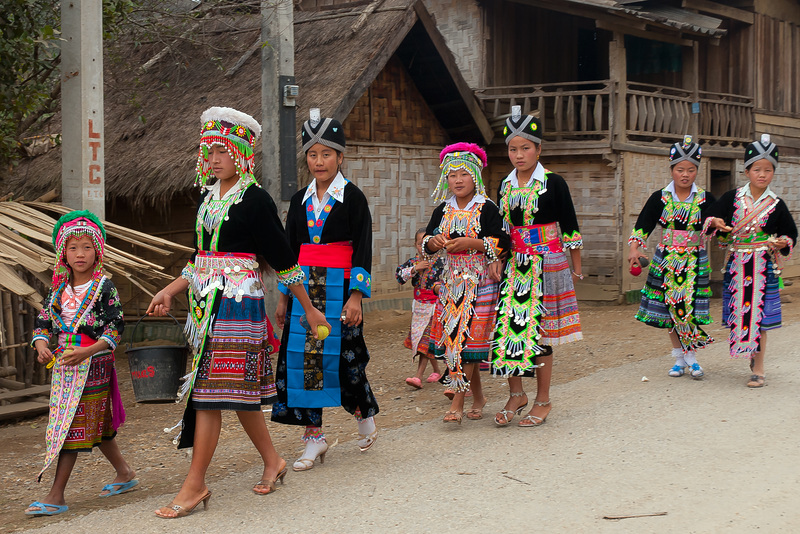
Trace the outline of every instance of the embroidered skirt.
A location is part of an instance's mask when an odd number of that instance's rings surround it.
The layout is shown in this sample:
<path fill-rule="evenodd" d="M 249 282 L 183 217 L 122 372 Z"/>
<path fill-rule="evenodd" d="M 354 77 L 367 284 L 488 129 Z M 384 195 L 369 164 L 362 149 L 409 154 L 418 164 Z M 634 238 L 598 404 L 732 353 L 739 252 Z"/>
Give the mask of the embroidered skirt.
<path fill-rule="evenodd" d="M 273 373 L 269 354 L 277 351 L 279 344 L 273 333 L 272 327 L 266 316 L 263 299 L 246 296 L 239 300 L 222 296 L 209 337 L 205 345 L 205 351 L 200 360 L 192 394 L 192 407 L 197 410 L 230 410 L 253 411 L 260 410 L 261 405 L 270 404 L 277 400 Z"/>
<path fill-rule="evenodd" d="M 548 345 L 559 345 L 583 339 L 577 301 L 571 271 L 564 252 L 545 254 L 543 258 L 543 301 L 546 311 L 542 321 L 543 332 L 541 343 Z"/>
<path fill-rule="evenodd" d="M 496 308 L 499 292 L 499 285 L 487 277 L 485 282 L 477 287 L 477 298 L 474 305 L 474 311 L 465 343 L 461 353 L 462 362 L 473 363 L 488 360 L 496 314 Z M 433 341 L 432 346 L 434 356 L 438 358 L 443 357 L 445 353 L 445 347 L 441 340 L 445 334 L 441 320 L 435 319 L 433 325 L 431 335 Z M 437 312 L 436 317 L 440 316 L 440 305 L 437 305 Z"/>
<path fill-rule="evenodd" d="M 112 415 L 110 395 L 111 381 L 114 368 L 114 355 L 110 352 L 94 355 L 90 364 L 87 379 L 76 411 L 61 450 L 71 452 L 87 452 L 105 440 L 114 438 L 116 433 L 112 425 Z"/>
<path fill-rule="evenodd" d="M 713 322 L 709 312 L 710 288 L 710 271 L 708 255 L 705 249 L 700 249 L 696 254 L 686 253 L 688 260 L 683 269 L 672 269 L 676 262 L 683 260 L 660 245 L 655 252 L 642 293 L 640 306 L 635 318 L 645 324 L 659 328 L 676 329 L 670 306 L 677 315 L 686 319 L 684 323 L 687 327 L 684 332 L 677 332 L 684 348 L 691 349 L 700 348 L 714 341 L 697 325 L 706 325 Z M 684 291 L 685 298 L 676 305 L 671 305 L 667 298 L 671 291 Z M 687 279 L 694 287 L 689 291 L 685 291 Z"/>
<path fill-rule="evenodd" d="M 436 302 L 428 303 L 415 300 L 412 303 L 412 320 L 409 334 L 404 343 L 405 347 L 414 351 L 414 354 L 421 354 L 426 357 L 434 357 L 429 351 L 429 347 L 431 340 L 431 335 L 436 307 Z"/>
<path fill-rule="evenodd" d="M 763 291 L 756 287 L 758 280 L 750 284 L 752 291 L 748 291 L 748 295 L 740 294 L 735 280 L 737 271 L 742 268 L 742 276 L 753 276 L 754 257 L 734 269 L 734 262 L 743 259 L 734 255 L 729 260 L 725 270 L 723 288 L 723 324 L 732 329 L 730 340 L 731 344 L 731 357 L 739 357 L 752 358 L 752 353 L 761 350 L 757 335 L 750 343 L 745 342 L 751 337 L 746 336 L 736 339 L 734 335 L 738 325 L 745 325 L 751 331 L 776 329 L 782 325 L 782 315 L 779 286 L 779 277 L 774 272 L 774 266 L 771 259 L 757 258 L 763 280 Z M 756 303 L 754 307 L 760 311 L 760 317 L 751 316 L 752 307 L 749 312 L 744 312 L 747 302 Z"/>

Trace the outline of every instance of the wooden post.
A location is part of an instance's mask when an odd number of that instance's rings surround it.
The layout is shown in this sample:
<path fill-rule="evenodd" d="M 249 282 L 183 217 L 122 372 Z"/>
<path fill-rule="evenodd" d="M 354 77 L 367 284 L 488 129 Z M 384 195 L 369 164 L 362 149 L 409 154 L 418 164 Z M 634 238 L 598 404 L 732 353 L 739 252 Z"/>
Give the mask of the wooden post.
<path fill-rule="evenodd" d="M 612 88 L 612 93 L 611 98 L 615 99 L 615 104 L 613 108 L 615 114 L 610 120 L 613 124 L 611 127 L 612 143 L 625 143 L 627 139 L 627 70 L 626 53 L 624 35 L 620 32 L 614 32 L 613 37 L 609 44 L 609 75 L 612 82 L 616 84 L 616 89 Z"/>
<path fill-rule="evenodd" d="M 699 92 L 700 79 L 699 72 L 699 43 L 694 40 L 691 49 L 683 48 L 683 88 L 692 92 L 692 102 L 690 108 L 689 125 L 688 132 L 683 132 L 682 135 L 688 134 L 692 135 L 695 140 L 699 140 L 700 128 L 700 105 L 699 101 L 700 97 Z"/>
<path fill-rule="evenodd" d="M 3 325 L 5 329 L 7 346 L 15 345 L 17 342 L 13 326 L 14 322 L 14 316 L 12 306 L 11 294 L 4 291 L 2 295 L 3 321 Z M 7 362 L 4 360 L 7 365 L 16 367 L 19 373 L 21 366 L 21 362 L 17 360 L 17 356 L 18 351 L 16 347 L 7 350 L 8 358 Z"/>
<path fill-rule="evenodd" d="M 62 38 L 61 43 L 62 131 L 62 203 L 73 209 L 86 209 L 92 211 L 101 219 L 105 219 L 103 78 L 102 29 L 102 0 L 70 0 L 61 3 Z"/>
<path fill-rule="evenodd" d="M 22 324 L 22 318 L 20 313 L 21 307 L 21 299 L 16 295 L 11 295 L 11 305 L 13 316 L 13 324 L 12 328 L 16 340 L 20 342 L 25 341 Z M 18 381 L 23 382 L 28 386 L 31 384 L 30 379 L 30 374 L 27 373 L 28 364 L 26 356 L 27 352 L 24 347 L 19 347 L 15 349 L 16 351 L 16 363 L 17 373 L 16 377 Z"/>

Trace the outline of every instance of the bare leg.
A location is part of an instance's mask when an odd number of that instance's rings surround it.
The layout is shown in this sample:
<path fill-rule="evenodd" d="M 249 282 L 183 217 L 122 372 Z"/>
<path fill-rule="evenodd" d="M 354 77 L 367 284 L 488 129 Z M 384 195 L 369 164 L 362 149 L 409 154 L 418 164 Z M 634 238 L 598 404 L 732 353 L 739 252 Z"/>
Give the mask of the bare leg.
<path fill-rule="evenodd" d="M 470 388 L 473 393 L 473 397 L 472 410 L 481 410 L 487 401 L 482 390 L 482 384 L 480 374 L 480 363 L 471 364 L 473 367 L 472 375 L 467 378 L 470 380 Z"/>
<path fill-rule="evenodd" d="M 53 484 L 48 494 L 39 502 L 63 506 L 65 502 L 64 494 L 66 485 L 76 462 L 77 456 L 77 452 L 66 452 L 62 451 L 59 455 Z M 38 510 L 38 508 L 29 508 L 25 511 L 33 511 Z M 49 507 L 48 510 L 54 510 Z"/>
<path fill-rule="evenodd" d="M 417 371 L 415 377 L 420 380 L 423 378 L 424 372 L 427 365 L 427 359 L 423 354 L 417 353 L 418 360 L 418 364 Z"/>
<path fill-rule="evenodd" d="M 760 350 L 752 354 L 752 361 L 753 365 L 752 370 L 754 375 L 765 376 L 765 370 L 764 361 L 767 342 L 767 331 L 761 329 L 760 338 Z"/>
<path fill-rule="evenodd" d="M 464 410 L 464 402 L 466 391 L 456 392 L 453 397 L 449 411 L 461 414 Z M 473 376 L 473 374 L 477 369 L 479 364 L 475 363 L 463 363 L 463 371 L 468 380 Z"/>
<path fill-rule="evenodd" d="M 193 506 L 206 492 L 205 476 L 218 442 L 221 429 L 221 412 L 217 410 L 197 410 L 196 415 L 196 423 L 193 452 L 189 472 L 179 492 L 172 502 L 185 508 Z M 169 507 L 163 507 L 155 512 L 163 517 L 176 517 L 177 512 Z"/>
<path fill-rule="evenodd" d="M 678 334 L 673 330 L 669 330 L 669 337 L 673 348 L 677 349 L 681 349 L 682 347 L 680 343 Z"/>
<path fill-rule="evenodd" d="M 242 426 L 261 456 L 264 463 L 264 469 L 261 481 L 274 481 L 279 473 L 286 467 L 286 463 L 278 454 L 272 442 L 270 434 L 265 422 L 262 412 L 258 411 L 237 411 L 237 415 Z M 268 489 L 269 484 L 261 484 Z"/>
<path fill-rule="evenodd" d="M 535 404 L 528 414 L 544 420 L 551 410 L 551 406 L 549 405 L 550 397 L 550 388 L 552 373 L 552 369 L 553 355 L 536 357 L 536 364 L 544 364 L 543 367 L 536 368 L 537 392 L 535 399 Z M 547 405 L 541 406 L 545 403 L 549 403 Z"/>
<path fill-rule="evenodd" d="M 500 425 L 505 425 L 513 419 L 515 413 L 528 403 L 528 399 L 523 389 L 522 380 L 521 376 L 508 377 L 510 396 L 504 407 L 503 411 L 497 413 L 495 417 L 495 422 Z"/>
<path fill-rule="evenodd" d="M 433 372 L 441 375 L 442 374 L 438 363 L 436 359 L 434 358 L 430 358 L 430 361 L 432 366 Z"/>
<path fill-rule="evenodd" d="M 115 438 L 110 440 L 103 440 L 98 447 L 103 455 L 107 458 L 116 471 L 116 476 L 112 483 L 123 483 L 131 481 L 135 478 L 135 472 L 131 468 L 122 455 Z M 111 493 L 107 490 L 100 493 L 103 495 Z"/>

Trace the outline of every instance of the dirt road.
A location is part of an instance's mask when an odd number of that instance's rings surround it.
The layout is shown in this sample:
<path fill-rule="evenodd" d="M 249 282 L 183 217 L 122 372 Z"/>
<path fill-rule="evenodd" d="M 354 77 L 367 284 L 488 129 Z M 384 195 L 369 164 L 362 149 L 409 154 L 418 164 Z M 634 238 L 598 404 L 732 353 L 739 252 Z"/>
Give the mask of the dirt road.
<path fill-rule="evenodd" d="M 383 410 L 377 421 L 383 430 L 375 447 L 364 455 L 357 450 L 352 421 L 340 413 L 325 416 L 329 441 L 338 441 L 324 464 L 304 473 L 291 473 L 275 495 L 259 498 L 249 490 L 261 474 L 249 443 L 235 424 L 227 424 L 208 484 L 213 492 L 209 509 L 175 522 L 156 518 L 151 510 L 168 503 L 187 468 L 186 454 L 174 450 L 163 434 L 137 426 L 120 435 L 120 444 L 134 456 L 142 489 L 110 500 L 95 497 L 109 469 L 99 454 L 81 457 L 70 485 L 70 512 L 60 517 L 26 519 L 21 510 L 42 491 L 29 482 L 41 460 L 44 420 L 3 428 L 0 435 L 5 472 L 0 491 L 4 529 L 37 532 L 93 533 L 120 524 L 145 532 L 316 531 L 339 532 L 485 532 L 500 528 L 507 532 L 736 532 L 748 531 L 788 532 L 800 529 L 800 514 L 794 504 L 800 484 L 800 411 L 796 394 L 800 380 L 800 327 L 794 305 L 786 305 L 784 327 L 771 335 L 768 359 L 768 386 L 758 391 L 746 389 L 747 364 L 727 358 L 726 331 L 716 326 L 710 330 L 720 341 L 702 353 L 707 379 L 669 378 L 666 337 L 631 320 L 635 307 L 582 307 L 587 339 L 556 352 L 556 384 L 552 391 L 554 410 L 542 428 L 495 427 L 491 415 L 504 404 L 507 389 L 502 380 L 488 380 L 488 417 L 457 426 L 440 423 L 447 402 L 436 387 L 411 392 L 401 381 L 413 369 L 401 344 L 407 316 L 371 317 L 371 378 Z M 300 452 L 297 431 L 270 424 L 279 450 L 290 460 Z M 149 421 L 150 427 L 175 412 L 175 406 L 131 408 L 131 421 Z M 655 514 L 663 515 L 610 520 L 602 516 Z"/>

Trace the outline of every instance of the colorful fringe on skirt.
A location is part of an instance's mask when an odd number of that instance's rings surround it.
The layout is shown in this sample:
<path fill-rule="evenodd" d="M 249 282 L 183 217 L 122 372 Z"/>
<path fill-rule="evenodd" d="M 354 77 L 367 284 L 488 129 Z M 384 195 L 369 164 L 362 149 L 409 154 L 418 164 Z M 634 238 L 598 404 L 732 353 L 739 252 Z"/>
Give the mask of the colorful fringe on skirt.
<path fill-rule="evenodd" d="M 694 350 L 710 344 L 714 341 L 700 326 L 713 322 L 709 312 L 710 291 L 710 267 L 706 250 L 701 248 L 696 252 L 680 252 L 670 251 L 659 245 L 655 252 L 642 293 L 641 303 L 635 318 L 645 324 L 659 328 L 675 329 L 684 350 Z"/>
<path fill-rule="evenodd" d="M 723 286 L 723 323 L 731 329 L 729 340 L 730 344 L 730 357 L 752 359 L 752 354 L 760 350 L 760 331 L 779 328 L 782 323 L 782 316 L 779 285 L 779 276 L 775 274 L 773 261 L 766 258 L 764 252 L 736 252 L 731 257 L 726 267 Z"/>

